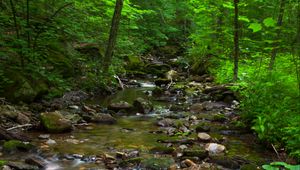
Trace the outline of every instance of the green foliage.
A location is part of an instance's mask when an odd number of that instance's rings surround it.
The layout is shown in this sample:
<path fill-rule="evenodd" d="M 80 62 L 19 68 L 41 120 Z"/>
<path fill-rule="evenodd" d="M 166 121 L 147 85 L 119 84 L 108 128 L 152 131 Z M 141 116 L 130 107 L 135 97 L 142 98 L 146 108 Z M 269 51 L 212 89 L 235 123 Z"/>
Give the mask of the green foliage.
<path fill-rule="evenodd" d="M 283 167 L 288 170 L 298 170 L 300 169 L 300 165 L 291 165 L 284 162 L 272 162 L 274 163 L 270 163 L 270 165 L 263 165 L 262 167 L 266 170 L 280 170 L 281 168 L 282 167 Z"/>

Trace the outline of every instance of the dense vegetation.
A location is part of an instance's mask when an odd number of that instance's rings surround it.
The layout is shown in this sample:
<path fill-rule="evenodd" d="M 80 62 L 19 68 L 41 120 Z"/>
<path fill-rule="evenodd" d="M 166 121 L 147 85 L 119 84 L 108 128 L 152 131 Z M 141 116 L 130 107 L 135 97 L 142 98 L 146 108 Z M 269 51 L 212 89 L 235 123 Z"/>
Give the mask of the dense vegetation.
<path fill-rule="evenodd" d="M 189 66 L 191 73 L 200 75 L 208 73 L 215 75 L 217 83 L 235 83 L 235 90 L 240 93 L 242 124 L 249 126 L 256 132 L 261 140 L 272 144 L 277 148 L 285 147 L 292 156 L 300 159 L 300 112 L 300 0 L 272 0 L 268 1 L 258 0 L 243 1 L 235 0 L 229 1 L 213 0 L 130 0 L 124 1 L 117 39 L 114 56 L 109 64 L 109 71 L 103 70 L 106 48 L 109 37 L 111 22 L 116 1 L 112 0 L 91 0 L 85 1 L 77 0 L 49 1 L 41 0 L 32 1 L 0 0 L 0 7 L 0 96 L 15 102 L 21 101 L 30 102 L 44 98 L 49 99 L 60 96 L 67 91 L 77 89 L 83 89 L 89 91 L 110 90 L 116 83 L 113 75 L 132 74 L 143 74 L 144 69 L 136 70 L 131 72 L 124 68 L 124 62 L 133 62 L 146 55 L 155 55 L 162 58 L 171 57 L 179 57 L 178 61 L 184 66 Z M 143 67 L 138 64 L 133 66 Z"/>

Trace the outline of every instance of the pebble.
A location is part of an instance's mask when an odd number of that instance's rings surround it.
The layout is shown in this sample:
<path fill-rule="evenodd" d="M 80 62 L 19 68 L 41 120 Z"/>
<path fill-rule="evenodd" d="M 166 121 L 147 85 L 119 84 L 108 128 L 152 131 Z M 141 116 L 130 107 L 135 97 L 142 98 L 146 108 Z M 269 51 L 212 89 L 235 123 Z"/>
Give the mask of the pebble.
<path fill-rule="evenodd" d="M 207 141 L 211 140 L 211 136 L 209 134 L 205 133 L 198 133 L 198 139 L 202 141 Z"/>
<path fill-rule="evenodd" d="M 48 134 L 42 134 L 37 137 L 40 139 L 49 139 L 50 137 L 50 135 Z"/>
<path fill-rule="evenodd" d="M 46 141 L 46 144 L 50 145 L 54 145 L 57 144 L 55 140 L 49 139 Z"/>

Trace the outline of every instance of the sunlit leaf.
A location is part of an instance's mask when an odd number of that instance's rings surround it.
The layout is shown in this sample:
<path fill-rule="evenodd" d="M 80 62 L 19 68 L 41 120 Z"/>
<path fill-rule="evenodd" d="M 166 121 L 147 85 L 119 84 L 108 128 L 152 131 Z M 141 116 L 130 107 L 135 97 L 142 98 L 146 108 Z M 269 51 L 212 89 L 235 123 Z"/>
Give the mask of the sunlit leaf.
<path fill-rule="evenodd" d="M 271 17 L 264 19 L 264 21 L 263 22 L 266 27 L 275 27 L 276 25 L 276 21 L 272 18 Z"/>
<path fill-rule="evenodd" d="M 261 30 L 262 29 L 262 25 L 258 23 L 251 23 L 249 27 L 247 27 L 253 30 L 253 32 L 257 32 Z"/>

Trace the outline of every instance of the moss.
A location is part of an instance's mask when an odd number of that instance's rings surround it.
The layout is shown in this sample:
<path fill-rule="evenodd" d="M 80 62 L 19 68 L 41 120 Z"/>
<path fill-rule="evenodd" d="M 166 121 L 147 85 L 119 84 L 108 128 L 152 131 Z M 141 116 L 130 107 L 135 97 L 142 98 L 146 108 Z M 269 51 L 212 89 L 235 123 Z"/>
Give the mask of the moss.
<path fill-rule="evenodd" d="M 66 119 L 58 112 L 50 112 L 48 113 L 42 113 L 41 116 L 41 122 L 44 127 L 45 127 L 48 132 L 53 133 L 59 133 L 69 131 L 71 130 L 71 126 L 70 121 Z"/>
<path fill-rule="evenodd" d="M 3 160 L 0 160 L 0 167 L 4 166 L 5 164 L 6 166 L 7 161 Z"/>
<path fill-rule="evenodd" d="M 203 149 L 194 149 L 192 150 L 186 150 L 183 152 L 183 156 L 190 157 L 197 157 L 201 159 L 205 159 L 208 155 L 208 152 Z"/>
<path fill-rule="evenodd" d="M 18 151 L 16 150 L 21 151 L 27 151 L 33 148 L 33 145 L 29 143 L 25 143 L 17 140 L 11 140 L 6 142 L 5 142 L 3 146 L 3 150 L 6 152 L 9 152 Z"/>
<path fill-rule="evenodd" d="M 171 165 L 175 163 L 173 159 L 168 157 L 162 157 L 160 158 L 148 158 L 142 161 L 142 165 L 145 169 L 154 170 L 168 169 Z"/>
<path fill-rule="evenodd" d="M 172 154 L 175 150 L 176 149 L 172 147 L 158 146 L 156 147 L 155 147 L 151 149 L 150 150 L 151 153 L 155 153 L 166 154 Z"/>
<path fill-rule="evenodd" d="M 122 167 L 126 167 L 130 165 L 140 164 L 139 163 L 144 159 L 140 157 L 135 157 L 137 158 L 132 158 L 125 160 L 123 160 L 118 164 Z"/>
<path fill-rule="evenodd" d="M 227 120 L 226 116 L 223 114 L 217 114 L 213 116 L 213 121 L 219 122 L 223 122 Z"/>

